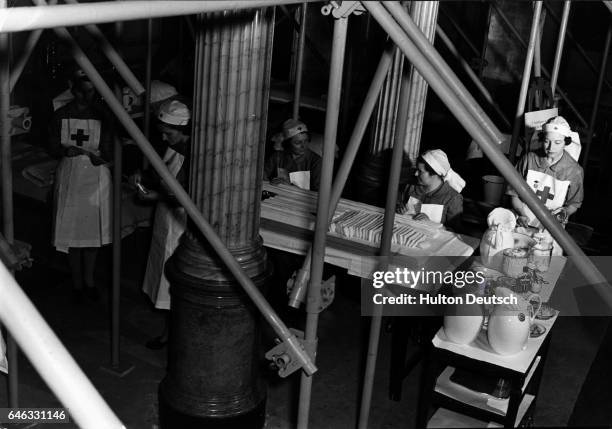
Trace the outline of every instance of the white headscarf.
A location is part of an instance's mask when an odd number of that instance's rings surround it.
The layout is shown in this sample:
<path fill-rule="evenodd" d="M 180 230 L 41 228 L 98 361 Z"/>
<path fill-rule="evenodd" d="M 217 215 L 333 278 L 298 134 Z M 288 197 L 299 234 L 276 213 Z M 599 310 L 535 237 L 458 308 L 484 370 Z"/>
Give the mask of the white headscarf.
<path fill-rule="evenodd" d="M 437 149 L 427 151 L 421 155 L 422 159 L 433 169 L 435 173 L 441 176 L 445 182 L 447 182 L 455 190 L 460 193 L 465 186 L 466 182 L 452 169 L 448 160 L 447 156 L 444 151 Z"/>

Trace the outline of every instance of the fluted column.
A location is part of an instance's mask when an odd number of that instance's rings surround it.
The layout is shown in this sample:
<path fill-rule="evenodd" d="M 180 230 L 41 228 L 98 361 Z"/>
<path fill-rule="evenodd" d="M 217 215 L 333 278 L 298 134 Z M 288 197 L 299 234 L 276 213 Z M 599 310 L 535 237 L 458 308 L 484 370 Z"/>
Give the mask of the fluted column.
<path fill-rule="evenodd" d="M 372 141 L 370 147 L 370 153 L 374 155 L 392 147 L 396 124 L 403 65 L 403 54 L 396 48 L 393 65 L 388 74 L 385 86 L 381 92 Z M 410 93 L 408 117 L 408 125 L 404 147 L 404 151 L 412 163 L 416 160 L 420 147 L 420 141 L 427 94 L 428 84 L 412 66 L 408 65 L 410 69 Z M 439 1 L 412 1 L 409 6 L 410 14 L 413 20 L 429 40 L 434 41 Z"/>
<path fill-rule="evenodd" d="M 257 286 L 263 286 L 269 275 L 265 253 L 259 233 L 259 218 L 265 135 L 272 46 L 273 8 L 239 11 L 227 11 L 199 16 L 197 29 L 192 142 L 189 190 L 190 196 Z M 188 227 L 177 250 L 165 268 L 171 283 L 172 297 L 168 371 L 160 387 L 160 420 L 164 428 L 200 428 L 213 427 L 258 428 L 263 426 L 265 417 L 265 387 L 259 372 L 259 324 L 256 310 L 233 277 L 207 246 L 205 239 Z"/>
<path fill-rule="evenodd" d="M 417 71 L 413 66 L 410 66 L 410 96 L 408 114 L 408 121 L 406 135 L 404 142 L 404 150 L 413 165 L 419 153 L 420 145 L 428 86 L 427 82 Z M 433 44 L 437 22 L 438 9 L 439 5 L 439 1 L 413 1 L 411 4 L 411 17 L 426 36 Z"/>

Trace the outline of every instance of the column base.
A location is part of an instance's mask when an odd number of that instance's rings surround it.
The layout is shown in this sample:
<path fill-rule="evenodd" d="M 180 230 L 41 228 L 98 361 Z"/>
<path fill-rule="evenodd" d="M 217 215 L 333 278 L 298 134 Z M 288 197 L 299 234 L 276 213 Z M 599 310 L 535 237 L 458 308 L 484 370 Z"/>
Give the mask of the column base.
<path fill-rule="evenodd" d="M 259 404 L 249 411 L 235 415 L 221 417 L 217 417 L 188 415 L 183 412 L 173 409 L 169 403 L 165 400 L 162 387 L 160 388 L 159 395 L 159 421 L 161 429 L 172 429 L 176 428 L 187 429 L 262 429 L 265 423 L 266 397 L 264 397 Z"/>

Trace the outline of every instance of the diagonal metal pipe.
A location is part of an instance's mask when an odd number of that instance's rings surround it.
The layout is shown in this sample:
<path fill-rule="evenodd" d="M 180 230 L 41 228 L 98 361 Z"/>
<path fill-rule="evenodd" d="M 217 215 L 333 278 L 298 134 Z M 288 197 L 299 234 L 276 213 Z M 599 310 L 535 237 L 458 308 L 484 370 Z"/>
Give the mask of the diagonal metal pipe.
<path fill-rule="evenodd" d="M 528 49 L 527 45 L 512 23 L 511 23 L 503 12 L 495 2 L 494 0 L 491 4 L 492 4 L 493 8 L 511 33 L 523 48 L 523 49 L 527 50 Z M 586 121 L 571 101 L 567 95 L 561 88 L 558 84 L 557 89 L 558 94 L 562 97 L 568 106 L 573 112 L 578 120 L 579 120 L 583 127 L 587 128 L 587 123 Z M 542 72 L 547 79 L 550 79 L 550 74 L 546 68 L 542 66 Z"/>
<path fill-rule="evenodd" d="M 151 165 L 170 189 L 178 201 L 184 208 L 196 227 L 200 230 L 210 245 L 247 293 L 264 318 L 271 326 L 299 362 L 301 366 L 308 375 L 312 375 L 317 369 L 310 357 L 303 349 L 296 337 L 292 334 L 247 275 L 216 233 L 175 178 L 168 170 L 164 163 L 138 127 L 123 108 L 121 104 L 90 61 L 79 47 L 66 29 L 61 28 L 54 30 L 59 37 L 67 42 L 72 50 L 73 57 L 89 78 L 108 106 L 131 137 L 150 161 Z"/>
<path fill-rule="evenodd" d="M 137 96 L 141 95 L 145 92 L 145 88 L 143 86 L 130 69 L 121 56 L 108 40 L 99 28 L 96 25 L 91 24 L 84 26 L 99 44 L 100 48 L 106 56 L 108 60 L 112 63 L 118 73 Z M 80 4 L 75 0 L 63 0 L 68 4 Z M 45 0 L 35 0 L 36 3 L 45 5 Z"/>
<path fill-rule="evenodd" d="M 32 365 L 61 403 L 70 411 L 70 415 L 81 428 L 118 429 L 126 429 L 106 403 L 98 391 L 86 376 L 7 269 L 0 262 L 0 319 L 17 341 Z M 13 363 L 9 361 L 9 375 L 13 370 Z"/>
<path fill-rule="evenodd" d="M 593 285 L 603 301 L 612 309 L 612 289 L 605 278 L 574 241 L 531 190 L 498 147 L 489 138 L 472 116 L 465 109 L 463 104 L 439 75 L 435 69 L 416 47 L 402 29 L 378 2 L 361 2 L 391 37 L 421 74 L 426 78 L 431 87 L 482 149 L 485 154 L 492 162 L 533 212 L 543 225 L 553 236 L 573 259 L 576 266 L 585 278 Z M 456 76 L 450 78 L 456 80 Z"/>
<path fill-rule="evenodd" d="M 555 53 L 555 57 L 551 77 L 551 88 L 553 96 L 554 96 L 558 78 L 564 43 L 567 32 L 567 25 L 569 20 L 569 16 L 571 4 L 571 0 L 566 0 L 564 3 L 562 18 L 560 23 L 559 34 Z M 551 15 L 555 17 L 550 8 L 546 3 L 545 6 Z"/>
<path fill-rule="evenodd" d="M 26 41 L 21 55 L 19 59 L 14 63 L 11 71 L 9 80 L 10 84 L 10 91 L 12 92 L 26 65 L 39 40 L 43 30 L 39 29 L 40 30 L 35 30 L 30 33 Z"/>
<path fill-rule="evenodd" d="M 480 125 L 490 138 L 501 145 L 503 138 L 502 134 L 488 117 L 484 111 L 465 87 L 458 79 L 451 79 L 456 75 L 435 49 L 427 38 L 397 1 L 381 2 L 390 15 L 396 20 L 406 35 L 408 35 L 415 46 L 426 60 L 436 68 L 439 74 L 448 84 L 451 89 L 459 98 L 468 112 Z"/>
<path fill-rule="evenodd" d="M 516 155 L 516 151 L 518 144 L 518 138 L 523 119 L 529 84 L 531 76 L 531 71 L 535 52 L 540 16 L 542 8 L 542 1 L 536 1 L 533 13 L 528 47 L 525 60 L 520 91 L 515 115 L 510 147 L 509 152 L 510 162 L 514 162 Z"/>
<path fill-rule="evenodd" d="M 328 217 L 328 227 L 332 220 L 346 183 L 372 115 L 387 74 L 391 66 L 395 46 L 389 42 L 384 50 L 365 98 L 348 143 L 334 180 L 331 193 L 330 206 Z M 310 276 L 310 268 L 312 256 L 312 246 L 307 253 L 301 269 L 298 272 L 290 297 L 288 305 L 298 309 L 305 296 L 307 283 Z"/>
<path fill-rule="evenodd" d="M 509 129 L 511 125 L 508 119 L 499 106 L 495 101 L 493 97 L 467 62 L 461 55 L 456 47 L 440 26 L 437 25 L 436 32 L 439 37 L 446 46 L 449 51 L 456 57 L 463 69 L 481 93 L 485 99 L 495 111 L 503 122 L 504 125 Z"/>
<path fill-rule="evenodd" d="M 586 170 L 588 163 L 590 150 L 592 142 L 600 101 L 602 91 L 603 81 L 606 74 L 612 36 L 612 21 L 608 26 L 602 57 L 599 75 L 594 98 L 587 136 L 586 140 L 583 147 L 582 158 L 582 165 Z"/>
<path fill-rule="evenodd" d="M 14 7 L 0 11 L 0 33 L 7 32 L 28 31 L 38 29 L 75 26 L 90 24 L 113 23 L 123 21 L 186 15 L 220 11 L 232 9 L 247 9 L 316 1 L 314 0 L 247 0 L 236 1 L 222 0 L 204 1 L 182 0 L 173 1 L 165 0 L 151 1 L 127 0 L 119 3 L 114 1 L 93 2 L 84 4 L 70 5 L 40 6 L 34 7 Z"/>
<path fill-rule="evenodd" d="M 440 6 L 440 10 L 445 17 L 446 17 L 453 27 L 466 43 L 472 51 L 476 56 L 480 56 L 481 52 L 476 48 L 469 38 L 461 28 L 459 24 L 451 17 L 449 12 L 446 11 L 446 7 Z"/>

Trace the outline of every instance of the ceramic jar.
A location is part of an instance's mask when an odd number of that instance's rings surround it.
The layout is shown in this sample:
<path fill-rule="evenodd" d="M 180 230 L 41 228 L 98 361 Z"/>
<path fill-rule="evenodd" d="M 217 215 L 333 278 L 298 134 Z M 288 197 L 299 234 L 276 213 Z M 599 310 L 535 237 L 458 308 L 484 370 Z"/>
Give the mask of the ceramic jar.
<path fill-rule="evenodd" d="M 482 307 L 477 304 L 463 304 L 457 305 L 447 306 L 445 313 L 443 325 L 445 334 L 448 340 L 457 344 L 468 344 L 475 340 L 481 329 L 483 322 L 483 314 Z"/>
<path fill-rule="evenodd" d="M 497 297 L 514 298 L 515 304 L 496 304 L 494 309 L 489 318 L 488 325 L 487 335 L 490 346 L 497 353 L 501 355 L 513 355 L 525 349 L 530 332 L 530 328 L 541 305 L 541 299 L 539 295 L 533 294 L 526 300 L 508 289 L 499 286 L 494 293 Z M 534 311 L 530 303 L 531 300 L 538 300 L 538 308 Z"/>

